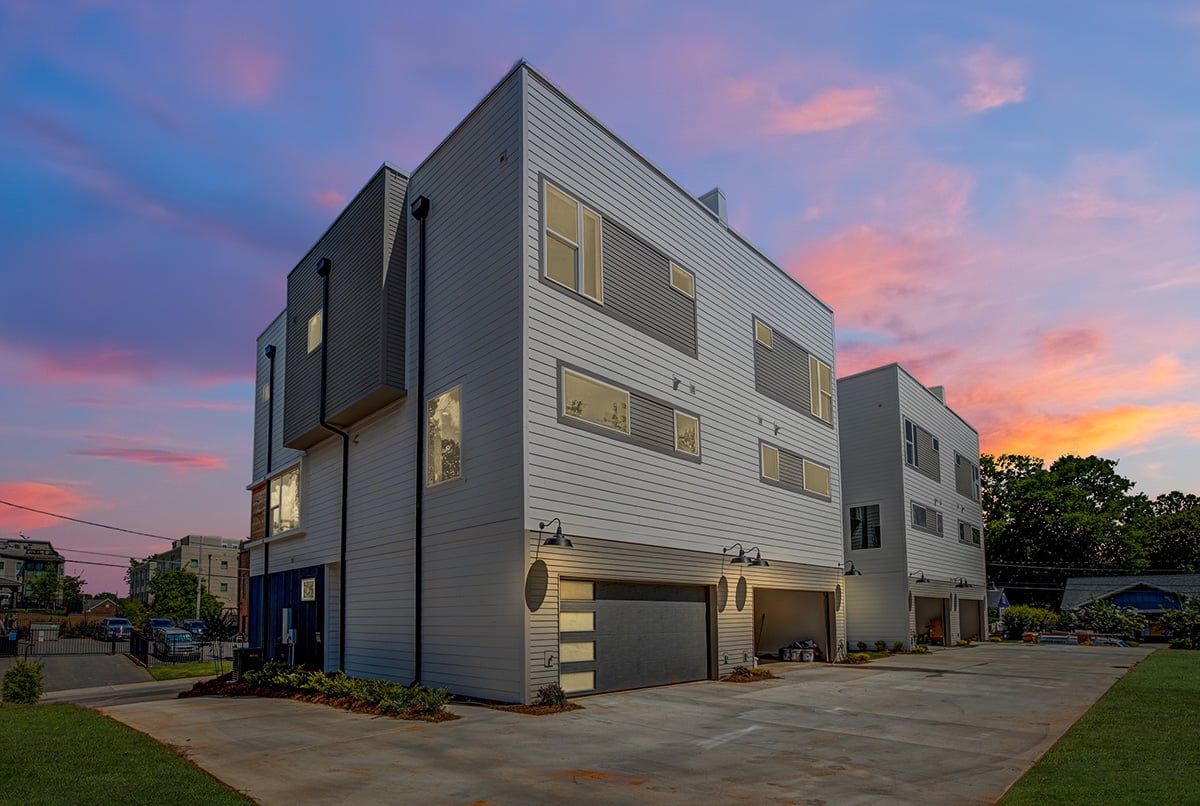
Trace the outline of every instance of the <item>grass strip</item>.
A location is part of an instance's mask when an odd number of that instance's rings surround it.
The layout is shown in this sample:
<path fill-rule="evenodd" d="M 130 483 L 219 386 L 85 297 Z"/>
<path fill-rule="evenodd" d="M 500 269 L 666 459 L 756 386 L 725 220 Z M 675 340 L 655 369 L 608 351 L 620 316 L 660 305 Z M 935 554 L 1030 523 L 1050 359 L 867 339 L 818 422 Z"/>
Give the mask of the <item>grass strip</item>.
<path fill-rule="evenodd" d="M 249 800 L 152 739 L 94 711 L 70 704 L 0 706 L 0 735 L 7 737 L 0 760 L 0 801 L 31 806 L 45 804 L 116 804 L 189 806 L 193 804 L 248 804 Z"/>
<path fill-rule="evenodd" d="M 230 664 L 226 662 L 198 661 L 194 662 L 173 664 L 148 667 L 148 671 L 155 680 L 169 680 L 202 677 L 215 677 L 229 671 Z"/>
<path fill-rule="evenodd" d="M 1031 768 L 1000 802 L 1005 806 L 1028 804 L 1176 804 L 1200 802 L 1194 772 L 1200 739 L 1200 651 L 1160 650 L 1148 656 L 1121 679 Z"/>

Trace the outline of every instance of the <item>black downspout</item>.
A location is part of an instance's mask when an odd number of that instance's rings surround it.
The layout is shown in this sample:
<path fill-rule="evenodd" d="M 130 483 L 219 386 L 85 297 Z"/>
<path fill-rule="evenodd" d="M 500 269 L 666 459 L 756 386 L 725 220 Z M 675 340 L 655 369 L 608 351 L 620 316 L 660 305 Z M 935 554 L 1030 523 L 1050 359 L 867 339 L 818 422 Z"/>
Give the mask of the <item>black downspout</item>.
<path fill-rule="evenodd" d="M 276 394 L 275 385 L 275 361 L 277 350 L 276 345 L 270 344 L 265 348 L 264 352 L 269 361 L 268 402 L 268 427 L 266 457 L 266 475 L 268 479 L 266 490 L 266 503 L 264 515 L 264 535 L 270 537 L 271 512 L 270 483 L 269 478 L 272 468 L 273 428 L 273 411 Z M 259 633 L 260 646 L 266 650 L 268 633 L 268 615 L 271 611 L 269 604 L 269 593 L 270 587 L 268 583 L 270 544 L 263 543 L 263 584 Z"/>
<path fill-rule="evenodd" d="M 339 583 L 339 642 L 338 665 L 340 671 L 345 671 L 346 615 L 346 581 L 347 527 L 349 434 L 326 421 L 327 361 L 329 310 L 329 275 L 332 262 L 327 258 L 321 258 L 317 264 L 317 271 L 322 280 L 322 313 L 321 332 L 319 425 L 342 438 L 340 538 Z"/>
<path fill-rule="evenodd" d="M 416 399 L 417 416 L 414 527 L 414 573 L 415 577 L 414 634 L 414 684 L 420 681 L 422 674 L 423 545 L 423 498 L 425 487 L 425 416 L 424 412 L 425 384 L 425 314 L 426 223 L 431 204 L 426 196 L 420 196 L 411 203 L 412 215 L 419 223 L 418 262 L 418 335 Z"/>

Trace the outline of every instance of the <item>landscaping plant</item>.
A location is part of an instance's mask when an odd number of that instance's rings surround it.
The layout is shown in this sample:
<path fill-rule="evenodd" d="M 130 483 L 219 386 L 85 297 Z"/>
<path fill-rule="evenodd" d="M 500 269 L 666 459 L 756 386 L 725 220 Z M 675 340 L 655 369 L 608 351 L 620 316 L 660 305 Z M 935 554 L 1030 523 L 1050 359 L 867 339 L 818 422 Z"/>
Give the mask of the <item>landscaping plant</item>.
<path fill-rule="evenodd" d="M 868 648 L 868 644 L 863 641 L 856 642 L 856 647 L 859 652 L 866 652 Z"/>
<path fill-rule="evenodd" d="M 1021 638 L 1024 632 L 1040 632 L 1055 629 L 1059 621 L 1058 615 L 1052 611 L 1027 605 L 1014 605 L 1006 610 L 1003 619 L 1005 624 L 1007 637 L 1017 639 Z"/>
<path fill-rule="evenodd" d="M 538 690 L 535 704 L 541 706 L 560 708 L 564 708 L 567 704 L 566 694 L 558 684 L 552 683 L 543 686 Z"/>
<path fill-rule="evenodd" d="M 897 641 L 893 643 L 892 651 L 895 653 L 902 653 L 905 649 L 905 645 L 903 641 Z"/>
<path fill-rule="evenodd" d="M 1195 649 L 1200 649 L 1200 595 L 1190 597 L 1180 597 L 1180 609 L 1165 611 L 1161 617 L 1161 623 L 1165 632 L 1170 636 L 1172 648 Z"/>
<path fill-rule="evenodd" d="M 261 670 L 248 671 L 243 676 L 244 682 L 249 686 L 318 696 L 332 700 L 348 700 L 381 714 L 403 716 L 436 716 L 442 713 L 450 699 L 446 690 L 423 687 L 417 684 L 407 687 L 389 681 L 349 677 L 340 671 L 331 673 L 293 669 L 285 663 L 272 661 L 266 663 Z"/>
<path fill-rule="evenodd" d="M 1146 626 L 1146 619 L 1133 607 L 1120 608 L 1110 600 L 1103 599 L 1092 601 L 1074 610 L 1065 611 L 1061 616 L 1060 625 L 1064 630 L 1073 631 L 1077 630 L 1119 635 L 1127 639 L 1132 639 L 1139 635 Z"/>
<path fill-rule="evenodd" d="M 42 671 L 42 664 L 19 660 L 4 674 L 2 685 L 2 698 L 5 703 L 16 704 L 36 704 L 43 692 Z"/>
<path fill-rule="evenodd" d="M 887 651 L 887 645 L 886 641 L 882 640 L 877 640 L 874 644 L 876 651 L 881 653 Z"/>

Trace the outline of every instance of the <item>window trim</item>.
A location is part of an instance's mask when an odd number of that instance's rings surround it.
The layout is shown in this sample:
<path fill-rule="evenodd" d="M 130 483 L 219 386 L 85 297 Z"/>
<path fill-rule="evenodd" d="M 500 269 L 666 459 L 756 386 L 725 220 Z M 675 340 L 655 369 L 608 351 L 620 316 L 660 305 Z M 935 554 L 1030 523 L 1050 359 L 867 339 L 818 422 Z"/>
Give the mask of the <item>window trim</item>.
<path fill-rule="evenodd" d="M 599 212 L 583 202 L 580 198 L 547 178 L 542 178 L 543 189 L 541 201 L 542 257 L 541 275 L 544 279 L 599 305 L 604 305 L 604 274 L 603 241 L 604 217 Z M 549 222 L 549 195 L 552 190 L 575 204 L 579 238 L 577 242 L 551 228 Z M 551 276 L 548 270 L 548 252 L 547 240 L 552 237 L 574 250 L 575 255 L 575 284 L 571 287 Z M 596 274 L 597 294 L 593 295 L 586 292 L 587 284 L 585 221 L 589 215 L 596 219 L 596 255 L 597 265 Z"/>
<path fill-rule="evenodd" d="M 944 536 L 944 521 L 942 511 L 930 506 L 914 501 L 910 501 L 910 524 L 914 529 L 938 536 Z M 925 525 L 917 524 L 916 514 L 917 507 L 925 511 Z M 935 526 L 929 526 L 930 515 L 932 515 L 935 522 Z"/>
<path fill-rule="evenodd" d="M 679 409 L 674 409 L 673 416 L 673 439 L 675 450 L 679 453 L 689 456 L 700 457 L 702 448 L 701 441 L 700 418 Z M 695 451 L 690 451 L 680 447 L 679 440 L 679 423 L 680 417 L 686 418 L 694 422 L 695 426 L 696 440 L 696 447 Z"/>
<path fill-rule="evenodd" d="M 301 511 L 302 494 L 301 483 L 301 464 L 297 462 L 266 479 L 267 516 L 266 531 L 265 537 L 270 538 L 283 534 L 291 533 L 301 528 L 302 524 Z M 282 528 L 277 531 L 274 530 L 276 519 L 274 514 L 277 508 L 281 509 L 281 502 L 276 500 L 272 495 L 273 482 L 280 479 L 280 487 L 282 491 L 282 478 L 294 472 L 297 478 L 296 485 L 296 524 L 288 528 Z"/>
<path fill-rule="evenodd" d="M 773 350 L 773 328 L 756 317 L 754 319 L 754 331 L 755 341 L 763 346 L 767 349 Z M 765 332 L 765 339 L 762 337 Z"/>
<path fill-rule="evenodd" d="M 695 275 L 691 272 L 673 261 L 669 261 L 670 273 L 670 285 L 677 292 L 694 301 L 695 299 Z M 687 277 L 691 287 L 691 291 L 686 290 L 676 282 L 676 274 L 677 272 Z"/>
<path fill-rule="evenodd" d="M 812 495 L 828 500 L 832 500 L 832 468 L 804 457 L 801 457 L 802 464 L 803 482 L 804 491 Z M 809 466 L 820 468 L 826 472 L 829 487 L 828 491 L 815 490 L 809 486 Z"/>
<path fill-rule="evenodd" d="M 919 468 L 919 463 L 918 444 L 916 440 L 916 425 L 909 418 L 904 418 L 904 433 L 905 463 L 912 467 Z"/>
<path fill-rule="evenodd" d="M 463 432 L 463 410 L 462 383 L 456 384 L 428 397 L 425 403 L 425 446 L 426 488 L 430 489 L 461 480 L 465 477 L 464 469 Z M 430 439 L 429 424 L 429 406 L 435 401 L 456 391 L 458 392 L 459 444 L 459 466 L 457 475 L 449 478 L 444 477 L 435 481 L 431 480 L 429 474 Z"/>
<path fill-rule="evenodd" d="M 760 478 L 775 482 L 780 483 L 779 461 L 780 457 L 780 448 L 765 442 L 760 442 Z M 775 476 L 768 475 L 766 465 L 766 455 L 768 450 L 774 451 Z"/>
<path fill-rule="evenodd" d="M 828 424 L 832 425 L 834 415 L 833 398 L 833 389 L 834 383 L 831 365 L 824 362 L 813 354 L 809 352 L 810 392 L 810 404 L 814 406 L 811 411 L 812 416 Z M 829 383 L 828 392 L 821 386 L 820 379 L 822 367 L 828 373 Z M 821 415 L 820 405 L 828 399 L 829 415 L 828 419 Z"/>
<path fill-rule="evenodd" d="M 307 327 L 307 354 L 311 355 L 315 351 L 320 347 L 323 340 L 323 308 L 319 308 L 316 312 L 309 317 Z M 314 323 L 316 328 L 316 333 L 314 337 Z"/>

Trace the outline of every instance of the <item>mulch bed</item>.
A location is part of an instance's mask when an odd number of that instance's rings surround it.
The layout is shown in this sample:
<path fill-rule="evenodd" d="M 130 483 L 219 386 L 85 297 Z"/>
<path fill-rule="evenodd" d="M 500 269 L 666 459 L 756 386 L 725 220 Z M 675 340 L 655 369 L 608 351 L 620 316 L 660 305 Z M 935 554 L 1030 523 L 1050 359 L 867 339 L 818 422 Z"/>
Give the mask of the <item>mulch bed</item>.
<path fill-rule="evenodd" d="M 542 705 L 510 705 L 475 703 L 491 709 L 538 716 L 579 710 L 584 707 L 575 703 L 569 702 L 564 706 Z"/>
<path fill-rule="evenodd" d="M 214 696 L 280 698 L 320 704 L 353 712 L 398 719 L 431 722 L 453 721 L 461 717 L 446 710 L 434 715 L 385 712 L 371 703 L 352 697 L 335 697 L 315 692 L 290 691 L 268 687 L 257 686 L 244 682 L 231 682 L 231 673 L 216 678 L 195 683 L 191 689 L 181 692 L 178 696 L 182 698 L 204 696 Z"/>
<path fill-rule="evenodd" d="M 780 679 L 768 670 L 760 669 L 757 673 L 753 673 L 746 675 L 736 674 L 731 674 L 720 678 L 720 682 L 747 683 L 770 679 Z"/>

